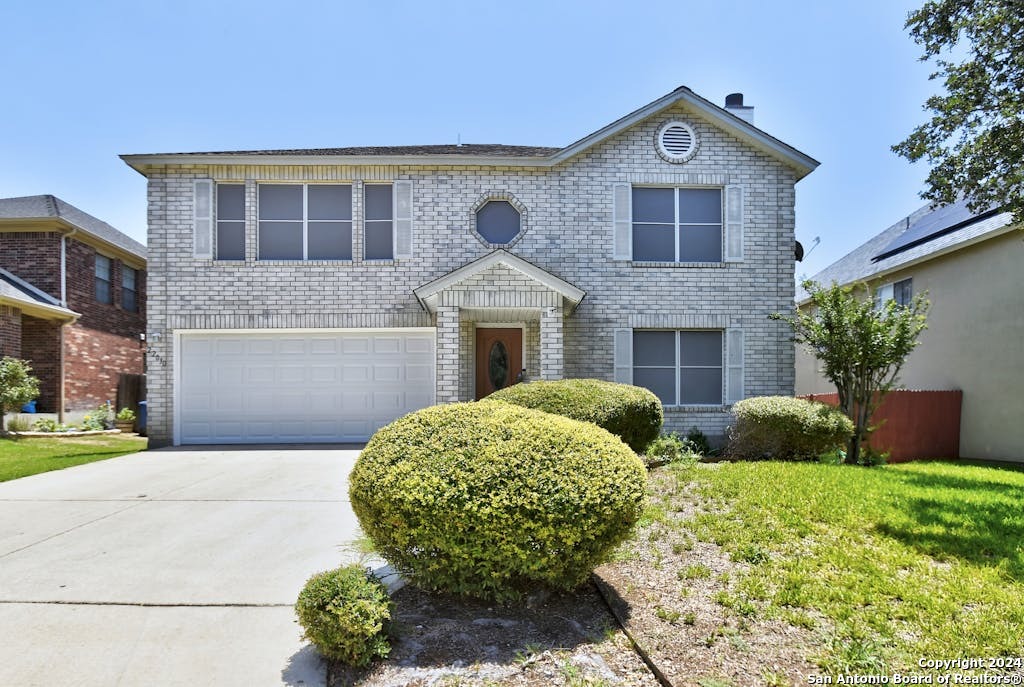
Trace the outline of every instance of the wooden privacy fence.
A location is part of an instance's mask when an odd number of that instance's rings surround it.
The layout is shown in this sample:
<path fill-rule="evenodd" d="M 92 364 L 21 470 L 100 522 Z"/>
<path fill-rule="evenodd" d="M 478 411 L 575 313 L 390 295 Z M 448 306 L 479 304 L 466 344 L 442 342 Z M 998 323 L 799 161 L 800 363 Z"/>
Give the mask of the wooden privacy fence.
<path fill-rule="evenodd" d="M 870 437 L 868 444 L 876 451 L 890 453 L 889 462 L 900 462 L 925 458 L 959 458 L 960 425 L 962 390 L 898 390 L 887 393 L 870 421 L 876 428 Z M 834 393 L 805 395 L 801 398 L 818 401 L 834 406 L 838 406 L 838 395 Z"/>
<path fill-rule="evenodd" d="M 145 375 L 128 374 L 122 373 L 119 378 L 116 396 L 115 412 L 126 407 L 137 413 L 139 412 L 138 403 L 146 398 Z"/>

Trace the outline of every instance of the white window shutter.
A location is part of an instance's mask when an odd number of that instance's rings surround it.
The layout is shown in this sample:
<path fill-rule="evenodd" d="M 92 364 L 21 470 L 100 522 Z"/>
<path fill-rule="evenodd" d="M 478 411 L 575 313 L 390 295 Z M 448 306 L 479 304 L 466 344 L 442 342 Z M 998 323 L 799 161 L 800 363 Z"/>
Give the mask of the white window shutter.
<path fill-rule="evenodd" d="M 627 384 L 633 384 L 632 329 L 624 328 L 614 329 L 614 381 Z"/>
<path fill-rule="evenodd" d="M 613 259 L 632 260 L 632 238 L 631 185 L 627 183 L 618 183 L 614 185 L 613 210 Z"/>
<path fill-rule="evenodd" d="M 742 329 L 731 328 L 726 330 L 726 400 L 728 405 L 744 399 L 744 334 Z"/>
<path fill-rule="evenodd" d="M 394 235 L 393 255 L 396 259 L 413 257 L 412 194 L 412 180 L 407 180 L 394 181 L 393 195 L 395 228 Z"/>
<path fill-rule="evenodd" d="M 209 179 L 194 179 L 193 205 L 194 257 L 201 258 L 213 258 L 212 236 L 213 218 L 213 181 Z"/>
<path fill-rule="evenodd" d="M 742 261 L 744 257 L 743 245 L 744 241 L 744 187 L 740 185 L 727 185 L 725 189 L 725 216 L 726 248 L 725 261 Z"/>

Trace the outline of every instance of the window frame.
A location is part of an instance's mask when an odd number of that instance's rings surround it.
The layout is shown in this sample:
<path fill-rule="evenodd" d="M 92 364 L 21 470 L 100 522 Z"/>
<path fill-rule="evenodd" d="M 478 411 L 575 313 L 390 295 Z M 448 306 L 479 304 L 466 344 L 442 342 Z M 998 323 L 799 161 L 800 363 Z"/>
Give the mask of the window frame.
<path fill-rule="evenodd" d="M 355 212 L 354 185 L 351 181 L 347 182 L 313 182 L 260 181 L 256 185 L 256 262 L 287 262 L 296 263 L 318 261 L 323 261 L 343 263 L 352 263 L 354 253 L 354 218 Z M 302 223 L 302 258 L 295 258 L 261 257 L 260 248 L 260 223 L 265 222 L 281 222 Z M 348 222 L 350 226 L 349 249 L 349 258 L 335 258 L 309 257 L 308 244 L 309 224 L 324 222 Z M 302 220 L 263 220 L 261 216 L 261 195 L 260 190 L 262 186 L 289 186 L 302 188 Z M 350 187 L 350 218 L 346 220 L 309 219 L 308 198 L 308 189 L 312 186 L 325 186 Z"/>
<path fill-rule="evenodd" d="M 489 198 L 474 209 L 473 213 L 474 231 L 488 246 L 497 247 L 508 247 L 516 243 L 523 233 L 523 213 L 519 207 L 510 200 L 506 198 Z M 481 230 L 480 215 L 490 204 L 504 203 L 516 214 L 517 224 L 515 233 L 506 241 L 493 241 Z"/>
<path fill-rule="evenodd" d="M 97 302 L 102 304 L 113 305 L 113 283 L 114 259 L 100 253 L 96 253 L 94 263 L 94 296 Z M 106 280 L 102 278 L 99 273 L 100 260 L 106 261 L 107 267 L 107 273 Z M 100 284 L 106 284 L 106 299 L 100 298 Z"/>
<path fill-rule="evenodd" d="M 396 206 L 395 185 L 393 181 L 374 181 L 362 183 L 362 227 L 363 231 L 362 242 L 363 254 L 361 259 L 365 262 L 370 262 L 374 263 L 395 261 L 396 218 Z M 367 219 L 367 191 L 368 187 L 390 187 L 390 196 L 391 216 L 388 220 L 374 219 Z M 390 257 L 367 257 L 367 234 L 371 224 L 377 225 L 389 223 L 391 232 L 390 251 Z"/>
<path fill-rule="evenodd" d="M 122 263 L 121 270 L 121 307 L 124 311 L 136 313 L 140 312 L 138 297 L 139 270 L 136 269 Z M 128 274 L 132 274 L 132 288 L 128 288 L 125 281 Z M 126 295 L 131 294 L 131 308 L 126 303 Z"/>
<path fill-rule="evenodd" d="M 633 328 L 631 340 L 632 358 L 630 369 L 634 379 L 636 369 L 667 369 L 668 365 L 645 365 L 637 364 L 635 334 L 647 332 L 672 332 L 674 336 L 673 352 L 675 357 L 674 367 L 674 403 L 662 403 L 665 408 L 720 408 L 727 405 L 727 392 L 726 388 L 727 376 L 726 339 L 728 329 L 704 328 L 663 329 L 653 328 Z M 693 365 L 683 365 L 680 357 L 681 333 L 712 332 L 719 334 L 720 340 L 720 362 L 719 366 Z M 718 369 L 720 374 L 719 393 L 719 403 L 681 403 L 682 391 L 682 373 L 683 369 Z"/>
<path fill-rule="evenodd" d="M 630 184 L 630 214 L 629 218 L 630 234 L 630 258 L 632 262 L 643 263 L 666 263 L 712 265 L 721 264 L 726 261 L 726 185 L 662 184 Z M 719 230 L 719 260 L 680 260 L 680 250 L 681 226 L 717 226 Z M 718 190 L 719 198 L 720 220 L 716 223 L 680 222 L 680 191 L 687 190 Z M 636 205 L 634 193 L 638 189 L 671 189 L 673 193 L 673 202 L 674 218 L 673 223 L 659 222 L 637 221 L 633 219 Z M 636 228 L 637 224 L 646 225 L 673 226 L 673 259 L 637 259 L 635 246 Z"/>
<path fill-rule="evenodd" d="M 240 183 L 227 181 L 223 182 L 214 181 L 212 210 L 213 218 L 212 224 L 214 241 L 213 252 L 213 259 L 218 261 L 237 262 L 245 260 L 246 244 L 246 219 L 245 215 L 246 205 L 246 186 L 244 182 Z M 220 228 L 222 223 L 235 225 L 240 224 L 242 229 L 242 258 L 220 258 L 221 243 Z M 220 190 L 222 186 L 231 186 L 240 187 L 242 191 L 242 219 L 222 219 L 219 214 L 220 198 Z M 259 220 L 257 215 L 257 225 Z"/>
<path fill-rule="evenodd" d="M 907 307 L 911 305 L 913 301 L 913 277 L 908 277 L 903 279 L 893 282 L 893 299 L 899 306 Z M 906 302 L 901 302 L 901 287 L 906 284 L 907 290 L 907 297 Z"/>
<path fill-rule="evenodd" d="M 909 307 L 913 300 L 913 276 L 897 280 L 886 282 L 879 285 L 874 292 L 875 309 L 880 311 L 884 309 L 887 302 L 891 300 L 903 307 Z M 897 287 L 909 283 L 910 287 L 910 300 L 905 303 L 901 303 L 897 296 Z"/>

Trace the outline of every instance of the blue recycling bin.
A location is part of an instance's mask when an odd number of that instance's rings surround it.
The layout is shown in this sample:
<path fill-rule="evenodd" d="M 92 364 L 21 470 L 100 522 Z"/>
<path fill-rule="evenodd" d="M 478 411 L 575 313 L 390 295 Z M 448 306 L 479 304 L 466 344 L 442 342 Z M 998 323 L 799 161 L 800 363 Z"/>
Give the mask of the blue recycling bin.
<path fill-rule="evenodd" d="M 33 414 L 37 412 L 37 400 L 32 400 L 22 406 L 21 412 L 26 413 Z"/>
<path fill-rule="evenodd" d="M 138 404 L 138 417 L 137 415 L 138 430 L 137 430 L 140 435 L 146 436 L 147 434 L 146 428 L 147 422 L 147 401 L 140 401 Z"/>

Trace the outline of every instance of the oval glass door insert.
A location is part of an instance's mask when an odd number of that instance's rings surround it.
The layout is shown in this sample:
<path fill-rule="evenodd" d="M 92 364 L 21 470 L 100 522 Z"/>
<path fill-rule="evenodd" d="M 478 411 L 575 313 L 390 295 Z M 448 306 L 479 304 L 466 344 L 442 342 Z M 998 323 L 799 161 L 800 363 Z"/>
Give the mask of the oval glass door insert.
<path fill-rule="evenodd" d="M 510 364 L 508 352 L 504 343 L 499 340 L 493 343 L 488 356 L 488 374 L 492 387 L 496 390 L 503 388 L 507 385 L 509 376 L 509 368 Z"/>

